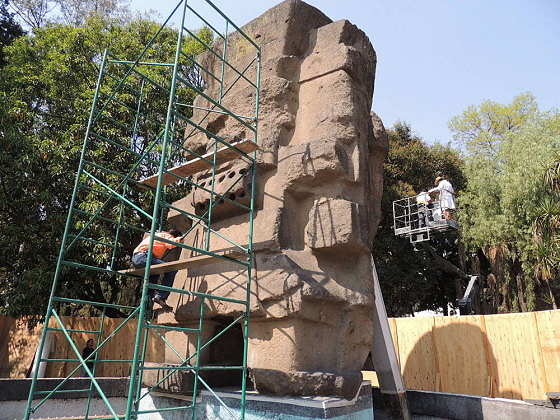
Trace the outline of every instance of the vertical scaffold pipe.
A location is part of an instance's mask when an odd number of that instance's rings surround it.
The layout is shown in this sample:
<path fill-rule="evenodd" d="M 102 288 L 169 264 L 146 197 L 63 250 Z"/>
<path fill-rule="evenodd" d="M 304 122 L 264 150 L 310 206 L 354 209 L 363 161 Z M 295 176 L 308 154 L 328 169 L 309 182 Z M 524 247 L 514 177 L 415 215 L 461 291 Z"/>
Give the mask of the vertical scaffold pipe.
<path fill-rule="evenodd" d="M 225 33 L 223 47 L 222 61 L 221 66 L 220 89 L 220 94 L 219 98 L 218 103 L 222 103 L 224 87 L 225 65 L 226 59 L 227 61 L 228 33 L 228 22 L 226 19 L 225 28 Z"/>
<path fill-rule="evenodd" d="M 196 361 L 195 365 L 193 385 L 192 412 L 192 420 L 196 420 L 196 402 L 198 391 L 198 378 L 200 363 L 202 349 L 201 348 L 201 344 L 204 324 L 205 308 L 205 298 L 201 297 L 200 301 L 199 316 L 199 326 L 196 338 Z M 186 363 L 188 359 L 187 360 L 182 363 Z"/>
<path fill-rule="evenodd" d="M 136 412 L 139 411 L 140 397 L 142 391 L 143 371 L 144 373 L 145 360 L 148 342 L 149 336 L 148 338 L 149 330 L 146 325 L 145 320 L 143 326 L 144 330 L 143 339 L 142 350 L 142 354 L 140 362 L 140 366 L 138 370 L 139 372 L 138 374 L 136 394 L 135 393 L 134 409 Z"/>
<path fill-rule="evenodd" d="M 98 348 L 102 339 L 103 334 L 104 330 L 104 323 L 106 310 L 105 306 L 102 311 L 102 314 L 98 331 L 96 342 L 96 349 Z M 88 399 L 86 407 L 85 415 L 84 420 L 88 420 L 91 403 L 91 401 L 93 394 L 93 381 L 91 381 L 88 393 Z M 93 376 L 95 377 L 97 370 L 97 361 L 99 357 L 100 352 L 96 352 L 93 360 L 94 364 L 92 372 Z"/>
<path fill-rule="evenodd" d="M 130 420 L 132 413 L 132 407 L 136 396 L 135 394 L 139 351 L 146 312 L 146 306 L 148 294 L 148 287 L 151 263 L 153 252 L 154 237 L 158 223 L 158 216 L 160 204 L 160 198 L 163 185 L 163 175 L 167 159 L 167 145 L 174 106 L 178 67 L 182 44 L 183 30 L 186 12 L 187 0 L 183 0 L 178 6 L 182 3 L 183 7 L 180 28 L 178 33 L 174 64 L 169 96 L 165 127 L 162 146 L 154 204 L 152 216 L 149 245 L 148 249 L 147 258 L 143 281 L 142 291 L 138 316 L 133 356 L 126 409 L 125 420 Z"/>
<path fill-rule="evenodd" d="M 255 205 L 256 185 L 256 157 L 257 151 L 253 151 L 253 160 L 251 170 L 251 195 L 249 221 L 248 246 L 248 256 L 249 260 L 247 279 L 246 292 L 245 315 L 243 319 L 243 335 L 244 341 L 243 356 L 242 391 L 240 409 L 240 419 L 244 420 L 246 407 L 246 391 L 247 369 L 248 342 L 250 310 L 251 288 L 253 269 L 255 263 L 253 247 L 253 232 Z M 255 143 L 258 143 L 258 127 L 259 105 L 260 81 L 260 50 L 257 50 L 256 70 L 255 119 Z"/>

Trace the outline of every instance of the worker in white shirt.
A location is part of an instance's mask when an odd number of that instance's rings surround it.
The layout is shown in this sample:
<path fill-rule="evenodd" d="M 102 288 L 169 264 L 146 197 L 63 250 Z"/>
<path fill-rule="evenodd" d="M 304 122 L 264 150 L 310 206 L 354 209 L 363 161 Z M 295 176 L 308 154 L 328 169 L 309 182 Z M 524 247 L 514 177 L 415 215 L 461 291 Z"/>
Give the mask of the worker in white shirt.
<path fill-rule="evenodd" d="M 435 180 L 436 187 L 429 190 L 428 193 L 439 193 L 439 197 L 440 207 L 445 219 L 449 220 L 453 219 L 452 211 L 456 210 L 455 199 L 455 193 L 453 188 L 450 182 L 443 176 L 438 176 Z"/>

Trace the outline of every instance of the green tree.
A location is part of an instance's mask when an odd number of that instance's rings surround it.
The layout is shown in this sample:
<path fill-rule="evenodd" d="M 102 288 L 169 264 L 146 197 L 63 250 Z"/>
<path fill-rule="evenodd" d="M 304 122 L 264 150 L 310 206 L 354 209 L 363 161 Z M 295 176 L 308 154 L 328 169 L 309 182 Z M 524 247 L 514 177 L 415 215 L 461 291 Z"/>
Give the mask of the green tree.
<path fill-rule="evenodd" d="M 411 315 L 417 311 L 447 309 L 448 303 L 453 303 L 457 297 L 458 280 L 435 264 L 431 256 L 423 250 L 415 251 L 408 239 L 395 237 L 393 230 L 392 204 L 395 200 L 415 195 L 432 187 L 436 176 L 441 173 L 447 175 L 458 192 L 464 187 L 465 181 L 462 171 L 462 161 L 457 151 L 448 146 L 436 145 L 430 146 L 412 132 L 411 127 L 405 123 L 397 123 L 387 131 L 389 139 L 389 152 L 384 168 L 384 191 L 382 201 L 382 218 L 374 244 L 373 251 L 389 316 Z"/>
<path fill-rule="evenodd" d="M 556 298 L 560 293 L 560 194 L 560 153 L 557 153 L 555 159 L 546 171 L 542 180 L 544 188 L 541 189 L 538 203 L 532 216 L 532 234 L 534 241 L 535 255 L 530 264 L 536 280 L 545 285 L 548 292 L 548 300 L 553 309 L 558 309 L 558 299 Z"/>
<path fill-rule="evenodd" d="M 468 186 L 459 199 L 460 211 L 459 216 L 464 241 L 471 250 L 481 249 L 490 267 L 487 273 L 494 282 L 495 305 L 499 311 L 523 311 L 556 307 L 558 296 L 558 193 L 553 173 L 558 161 L 558 151 L 560 147 L 560 119 L 557 112 L 540 112 L 532 95 L 522 94 L 514 99 L 510 105 L 502 105 L 487 101 L 476 107 L 472 107 L 451 121 L 450 126 L 455 133 L 455 137 L 465 145 L 469 153 L 466 159 L 465 173 L 468 181 Z M 486 121 L 491 123 L 481 125 L 479 121 Z"/>
<path fill-rule="evenodd" d="M 469 106 L 462 114 L 451 119 L 449 126 L 454 135 L 454 139 L 471 154 L 494 158 L 499 151 L 501 143 L 508 134 L 518 131 L 538 112 L 537 102 L 531 93 L 524 93 L 515 97 L 511 104 L 504 105 L 491 101 L 485 101 L 477 106 Z"/>
<path fill-rule="evenodd" d="M 128 1 L 120 0 L 53 0 L 58 7 L 65 23 L 76 26 L 80 26 L 84 24 L 88 18 L 95 17 L 108 18 L 123 17 L 127 17 L 128 13 Z"/>
<path fill-rule="evenodd" d="M 37 29 L 30 35 L 20 37 L 5 49 L 7 63 L 0 79 L 0 175 L 0 239 L 6 245 L 0 249 L 0 311 L 15 316 L 44 314 L 70 199 L 97 76 L 101 50 L 107 47 L 119 58 L 134 60 L 160 26 L 141 18 L 124 24 L 100 18 L 91 18 L 83 26 L 53 25 Z M 120 302 L 129 302 L 135 298 L 135 287 L 130 280 L 85 271 L 78 273 L 65 273 L 61 280 L 61 294 L 89 300 Z M 164 123 L 167 95 L 147 85 L 143 93 L 148 105 L 141 128 L 143 134 L 134 142 L 140 153 L 151 139 L 156 138 Z M 130 155 L 100 143 L 91 150 L 96 162 L 110 169 L 126 173 L 134 162 Z M 172 29 L 165 29 L 147 53 L 145 59 L 161 62 L 170 61 L 174 55 L 177 33 Z M 92 243 L 80 242 L 73 247 L 73 254 L 82 256 L 80 261 L 99 266 L 111 260 L 111 250 Z M 132 93 L 122 90 L 105 115 L 123 122 L 125 113 L 134 102 Z M 117 266 L 125 266 L 127 255 L 139 239 L 138 233 L 126 232 L 120 238 Z M 86 191 L 80 193 L 80 209 L 93 212 L 106 200 L 100 191 Z M 130 142 L 130 133 L 127 128 L 106 122 L 99 126 L 100 133 L 125 143 Z M 109 242 L 113 240 L 114 231 L 103 224 L 95 223 L 89 227 L 88 236 Z M 166 68 L 152 67 L 144 71 L 159 84 L 166 84 Z M 130 198 L 149 207 L 152 197 L 148 192 L 130 191 Z M 136 213 L 125 214 L 129 223 L 147 229 L 150 224 Z M 115 82 L 105 84 L 102 93 L 102 103 L 113 93 Z M 117 203 L 108 206 L 107 215 L 117 219 L 119 207 Z M 183 88 L 182 97 L 187 104 L 195 97 L 191 91 Z M 202 50 L 189 42 L 185 53 L 194 55 Z M 210 32 L 204 28 L 197 34 L 210 42 Z M 74 228 L 76 234 L 84 225 L 84 221 L 78 221 Z M 149 165 L 144 165 L 141 170 L 150 171 Z"/>
<path fill-rule="evenodd" d="M 46 22 L 48 15 L 54 10 L 55 6 L 53 2 L 49 0 L 11 0 L 10 6 L 16 13 L 23 23 L 33 30 L 42 27 Z"/>
<path fill-rule="evenodd" d="M 9 12 L 8 7 L 8 0 L 0 0 L 0 68 L 5 64 L 4 55 L 3 49 L 11 44 L 13 40 L 20 36 L 24 33 L 21 27 L 15 20 L 13 14 Z"/>
<path fill-rule="evenodd" d="M 88 18 L 95 17 L 106 19 L 120 20 L 124 22 L 130 20 L 130 13 L 127 0 L 11 0 L 11 7 L 26 26 L 33 30 L 39 29 L 49 23 L 62 23 L 75 26 L 83 26 Z"/>

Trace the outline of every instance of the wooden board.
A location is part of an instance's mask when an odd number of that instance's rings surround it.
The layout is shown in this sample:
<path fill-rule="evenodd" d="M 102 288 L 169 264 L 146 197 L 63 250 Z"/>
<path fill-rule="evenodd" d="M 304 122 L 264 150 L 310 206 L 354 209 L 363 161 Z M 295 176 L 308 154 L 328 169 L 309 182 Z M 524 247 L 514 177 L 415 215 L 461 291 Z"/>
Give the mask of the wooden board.
<path fill-rule="evenodd" d="M 545 391 L 549 393 L 556 393 L 560 392 L 560 311 L 545 311 L 533 313 L 536 318 L 541 352 L 543 360 L 546 383 L 546 387 Z"/>
<path fill-rule="evenodd" d="M 10 362 L 10 356 L 9 341 L 10 331 L 13 327 L 15 321 L 13 318 L 5 316 L 0 316 L 0 378 L 7 378 L 10 374 L 10 370 L 9 366 Z"/>
<path fill-rule="evenodd" d="M 53 359 L 76 359 L 77 357 L 68 344 L 68 342 L 62 331 L 51 331 L 48 333 L 52 335 L 52 337 L 50 352 L 47 357 Z M 65 377 L 69 373 L 77 366 L 78 362 L 48 362 L 45 372 L 45 377 Z M 73 317 L 60 316 L 61 319 L 66 329 L 70 329 L 75 328 L 74 325 L 75 322 Z M 52 328 L 61 328 L 61 327 L 53 316 L 48 324 Z M 78 377 L 83 376 L 81 370 L 73 376 Z M 71 338 L 75 333 L 71 333 Z M 81 351 L 83 348 L 77 348 Z"/>
<path fill-rule="evenodd" d="M 537 324 L 533 313 L 520 313 L 486 316 L 485 321 L 489 344 L 489 357 L 493 363 L 496 388 L 493 393 L 495 397 L 519 399 L 531 399 L 542 400 L 546 399 L 545 391 L 544 374 L 537 330 Z"/>
<path fill-rule="evenodd" d="M 439 379 L 438 390 L 445 390 L 445 392 L 476 395 L 489 395 L 490 389 L 490 378 L 485 351 L 481 351 L 484 347 L 484 342 L 487 338 L 481 327 L 482 316 L 462 316 L 460 317 L 435 317 L 433 335 L 436 350 Z"/>
<path fill-rule="evenodd" d="M 199 266 L 224 261 L 224 259 L 218 256 L 210 255 L 201 255 L 197 256 L 165 263 L 154 265 L 150 267 L 150 275 L 158 274 L 162 274 L 167 272 L 176 271 L 195 266 Z M 219 254 L 225 257 L 234 260 L 241 259 L 245 254 L 240 252 L 232 251 L 230 252 Z M 121 270 L 118 272 L 125 274 L 144 275 L 145 268 L 130 268 L 132 269 Z"/>
<path fill-rule="evenodd" d="M 395 318 L 388 318 L 389 324 L 391 330 L 391 334 L 394 346 L 395 346 L 395 350 L 398 362 L 402 373 L 402 368 L 400 364 L 400 357 L 398 345 L 398 344 L 397 323 Z"/>
<path fill-rule="evenodd" d="M 379 384 L 376 372 L 374 371 L 362 371 L 362 374 L 363 380 L 369 380 L 371 383 L 372 387 L 379 387 Z"/>
<path fill-rule="evenodd" d="M 33 330 L 28 330 L 25 318 L 17 319 L 13 319 L 9 317 L 5 317 L 3 321 L 10 323 L 10 328 L 8 334 L 0 337 L 0 342 L 7 340 L 8 357 L 7 366 L 1 366 L 2 370 L 7 369 L 10 378 L 25 378 L 27 373 L 31 366 L 42 329 L 42 324 L 38 324 Z"/>
<path fill-rule="evenodd" d="M 204 154 L 201 158 L 196 158 L 188 161 L 184 164 L 172 168 L 167 171 L 182 177 L 188 177 L 200 172 L 211 168 L 212 164 L 204 160 L 213 161 L 214 152 Z M 242 155 L 236 150 L 226 146 L 219 148 L 216 154 L 216 166 L 232 160 L 239 159 Z M 255 142 L 248 140 L 244 140 L 236 142 L 230 144 L 243 152 L 247 154 L 257 150 L 258 146 Z M 154 175 L 141 180 L 139 182 L 150 187 L 155 188 L 157 184 L 158 175 Z M 170 174 L 163 173 L 163 185 L 171 184 L 179 181 L 179 179 Z"/>
<path fill-rule="evenodd" d="M 389 319 L 389 324 L 407 386 L 412 389 L 426 389 L 501 397 L 546 400 L 546 392 L 559 392 L 560 382 L 560 310 L 531 313 L 460 317 L 414 318 Z M 42 325 L 31 331 L 27 329 L 24 319 L 14 320 L 7 317 L 0 317 L 0 349 L 4 349 L 0 368 L 12 378 L 24 377 L 31 363 L 38 343 Z M 101 357 L 105 359 L 131 359 L 136 329 L 136 320 L 132 320 L 102 350 Z M 165 357 L 165 343 L 155 334 L 149 333 L 147 361 L 162 362 Z M 130 363 L 107 363 L 98 366 L 97 376 L 128 376 Z M 75 358 L 61 332 L 54 332 L 56 341 L 53 345 L 50 357 Z M 100 318 L 63 318 L 66 328 L 97 330 Z M 47 376 L 66 376 L 76 364 L 72 363 L 50 363 L 47 367 Z M 104 338 L 108 336 L 123 319 L 105 318 Z M 71 333 L 80 352 L 92 334 Z M 368 379 L 375 379 L 376 374 L 368 373 Z M 8 348 L 8 361 L 4 354 Z M 492 382 L 493 392 L 488 391 Z M 489 374 L 495 376 L 490 382 Z M 51 326 L 56 326 L 52 319 Z"/>
<path fill-rule="evenodd" d="M 396 322 L 396 318 L 388 318 L 388 322 L 391 330 L 391 334 L 393 342 L 395 347 L 395 351 L 400 368 L 400 358 L 398 348 L 398 342 Z M 375 371 L 362 371 L 363 379 L 371 381 L 372 387 L 379 387 L 379 382 Z M 402 367 L 401 370 L 402 372 Z"/>
<path fill-rule="evenodd" d="M 418 318 L 401 318 L 396 320 L 398 347 L 398 351 L 400 358 L 401 371 L 403 375 L 405 384 L 408 389 L 427 390 L 435 390 L 436 384 L 436 373 L 437 369 L 435 348 L 432 333 L 434 322 L 433 317 L 420 317 Z"/>

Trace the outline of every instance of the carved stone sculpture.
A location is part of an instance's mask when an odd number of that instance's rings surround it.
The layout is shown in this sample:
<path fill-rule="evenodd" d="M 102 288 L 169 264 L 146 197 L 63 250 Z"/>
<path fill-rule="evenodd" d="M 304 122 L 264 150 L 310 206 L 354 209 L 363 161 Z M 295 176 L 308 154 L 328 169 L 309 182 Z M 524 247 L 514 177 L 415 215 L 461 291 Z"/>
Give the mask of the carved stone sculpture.
<path fill-rule="evenodd" d="M 334 22 L 317 9 L 301 1 L 286 0 L 243 27 L 244 31 L 261 45 L 262 53 L 257 189 L 253 239 L 256 265 L 252 289 L 248 364 L 257 390 L 262 393 L 304 395 L 336 395 L 353 396 L 362 380 L 360 371 L 369 352 L 372 340 L 371 316 L 373 295 L 370 252 L 379 219 L 382 184 L 382 167 L 388 144 L 380 118 L 370 116 L 376 60 L 374 49 L 364 33 L 345 19 Z M 238 266 L 228 261 L 180 271 L 173 286 L 236 298 L 247 293 L 237 280 L 242 277 Z M 224 201 L 213 208 L 212 229 L 242 245 L 247 245 L 248 215 L 228 201 Z M 239 176 L 243 178 L 227 195 L 232 200 L 248 204 L 247 186 L 251 181 L 245 162 L 238 160 L 222 165 L 216 173 L 214 189 L 223 194 Z M 252 139 L 252 133 L 235 119 L 215 112 L 204 121 L 205 128 L 229 140 Z M 246 83 L 237 83 L 221 102 L 238 114 L 251 115 L 254 105 L 254 90 Z M 198 317 L 198 306 L 190 304 L 189 298 L 172 294 L 168 301 L 176 310 L 172 313 L 161 315 L 157 321 L 189 325 Z M 244 68 L 254 57 L 254 51 L 238 33 L 229 37 L 228 53 L 236 68 Z M 209 203 L 209 194 L 198 188 L 174 205 L 197 214 L 203 214 Z M 235 303 L 207 301 L 206 318 L 214 321 L 239 315 L 242 309 Z M 185 139 L 186 146 L 199 152 L 209 151 L 213 144 L 203 133 Z M 186 244 L 204 245 L 206 231 L 201 224 L 184 239 Z M 215 56 L 207 55 L 202 58 L 208 69 L 219 75 L 221 63 Z M 210 248 L 214 250 L 231 248 L 231 244 L 212 234 Z M 185 229 L 184 218 L 173 212 L 169 214 L 170 223 Z M 206 78 L 206 90 L 215 94 L 220 86 L 212 78 Z M 211 172 L 197 174 L 197 182 L 209 185 Z M 199 95 L 194 102 L 197 107 L 210 107 L 209 102 Z M 235 72 L 226 70 L 226 87 L 238 76 Z M 206 112 L 195 109 L 193 120 L 198 121 Z M 183 250 L 180 258 L 188 258 L 191 252 Z M 255 80 L 254 72 L 247 78 Z"/>

